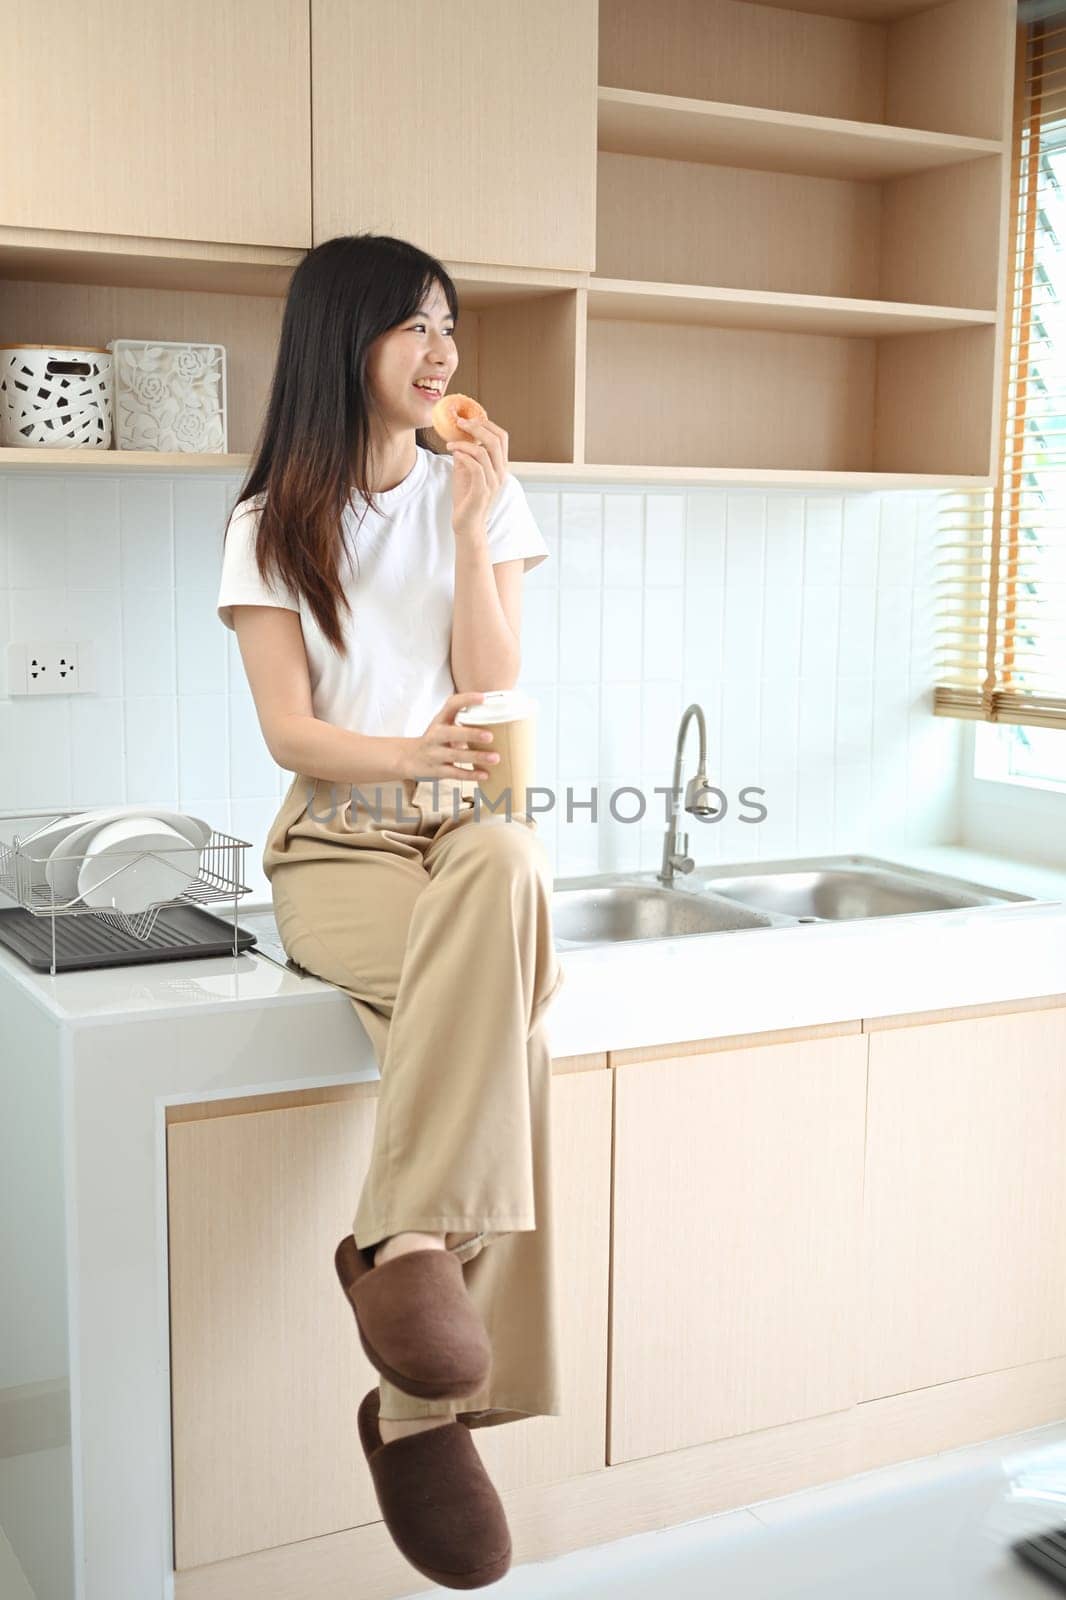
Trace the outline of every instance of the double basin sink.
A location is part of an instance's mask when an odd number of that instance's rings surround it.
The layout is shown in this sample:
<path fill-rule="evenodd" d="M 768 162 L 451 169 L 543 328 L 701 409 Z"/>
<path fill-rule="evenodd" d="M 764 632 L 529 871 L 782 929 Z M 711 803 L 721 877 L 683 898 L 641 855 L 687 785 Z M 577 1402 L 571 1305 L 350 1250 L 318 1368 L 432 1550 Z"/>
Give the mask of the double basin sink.
<path fill-rule="evenodd" d="M 553 929 L 557 948 L 563 949 L 638 940 L 980 907 L 1032 900 L 1027 896 L 859 855 L 850 855 L 700 867 L 687 874 L 678 874 L 672 886 L 663 885 L 654 871 L 555 880 L 553 897 Z"/>

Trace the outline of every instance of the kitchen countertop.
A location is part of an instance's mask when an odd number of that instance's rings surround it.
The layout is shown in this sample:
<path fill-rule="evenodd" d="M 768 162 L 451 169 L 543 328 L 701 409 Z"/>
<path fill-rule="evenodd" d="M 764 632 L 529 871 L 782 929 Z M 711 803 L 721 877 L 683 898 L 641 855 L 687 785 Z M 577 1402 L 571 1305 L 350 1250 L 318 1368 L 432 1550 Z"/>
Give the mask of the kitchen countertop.
<path fill-rule="evenodd" d="M 717 933 L 559 951 L 565 977 L 547 1018 L 556 1056 L 688 1039 L 730 1035 L 1066 992 L 1066 871 L 954 846 L 895 848 L 882 859 L 1032 896 L 1038 902 Z M 57 1021 L 86 1026 L 186 1013 L 270 1007 L 349 1007 L 345 993 L 282 962 L 269 901 L 242 902 L 237 920 L 257 933 L 264 953 L 50 975 L 36 972 L 0 948 L 0 980 L 16 983 Z M 364 1031 L 352 1012 L 352 1021 L 367 1047 L 353 1068 L 355 1077 L 378 1076 Z"/>
<path fill-rule="evenodd" d="M 33 1484 L 43 1550 L 65 1549 L 89 1596 L 163 1596 L 172 1592 L 173 1509 L 168 1234 L 168 1154 L 173 1108 L 222 1101 L 230 1116 L 252 1095 L 248 1116 L 267 1116 L 273 1097 L 378 1079 L 370 1040 L 343 991 L 257 954 L 59 974 L 39 974 L 0 948 L 0 1167 L 8 1176 L 14 1216 L 33 1218 L 32 1228 L 9 1230 L 2 1271 L 19 1319 L 17 1373 L 49 1446 L 4 1464 Z M 949 847 L 891 851 L 888 860 L 1039 898 L 1040 902 L 756 929 L 576 949 L 559 948 L 565 979 L 545 1018 L 556 1057 L 1066 993 L 1066 873 Z M 270 925 L 269 902 L 239 908 L 242 926 Z M 39 1391 L 44 1377 L 53 1381 L 43 1416 Z"/>

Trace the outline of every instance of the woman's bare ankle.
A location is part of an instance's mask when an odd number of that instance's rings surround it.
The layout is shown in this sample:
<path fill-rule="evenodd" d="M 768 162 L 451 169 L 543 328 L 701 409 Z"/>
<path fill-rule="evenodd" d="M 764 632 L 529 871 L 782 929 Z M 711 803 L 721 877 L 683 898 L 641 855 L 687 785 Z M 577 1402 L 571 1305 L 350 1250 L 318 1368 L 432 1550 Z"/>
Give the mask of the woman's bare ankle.
<path fill-rule="evenodd" d="M 378 1419 L 378 1427 L 383 1442 L 389 1442 L 400 1437 L 450 1423 L 455 1418 L 450 1414 L 437 1414 L 422 1418 L 412 1419 Z"/>
<path fill-rule="evenodd" d="M 375 1266 L 408 1252 L 434 1248 L 445 1249 L 445 1235 L 412 1231 L 405 1231 L 389 1237 L 375 1248 L 374 1261 Z"/>

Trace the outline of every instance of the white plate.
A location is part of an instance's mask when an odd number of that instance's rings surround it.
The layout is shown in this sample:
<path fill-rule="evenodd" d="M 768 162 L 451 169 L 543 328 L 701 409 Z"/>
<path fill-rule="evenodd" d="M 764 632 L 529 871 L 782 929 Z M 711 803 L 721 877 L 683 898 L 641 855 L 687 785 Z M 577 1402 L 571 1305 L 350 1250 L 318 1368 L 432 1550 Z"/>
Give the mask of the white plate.
<path fill-rule="evenodd" d="M 27 857 L 25 863 L 31 886 L 42 886 L 50 882 L 47 873 L 48 860 L 55 849 L 72 834 L 91 823 L 100 826 L 126 816 L 145 816 L 157 818 L 175 828 L 199 848 L 206 844 L 213 830 L 207 823 L 193 816 L 144 805 L 128 805 L 86 811 L 58 819 L 40 829 L 30 841 L 24 841 Z M 71 895 L 76 887 L 76 876 Z"/>
<path fill-rule="evenodd" d="M 120 818 L 96 831 L 86 845 L 77 880 L 77 888 L 86 905 L 99 909 L 113 909 L 132 915 L 147 910 L 151 905 L 172 900 L 180 896 L 199 875 L 201 850 L 168 824 L 153 824 L 149 818 Z"/>
<path fill-rule="evenodd" d="M 66 905 L 75 900 L 78 894 L 78 876 L 89 840 L 103 826 L 116 820 L 140 816 L 166 822 L 198 849 L 203 847 L 212 831 L 207 823 L 197 818 L 142 806 L 128 806 L 95 813 L 85 813 L 91 820 L 60 838 L 44 866 L 45 879 L 58 905 Z"/>

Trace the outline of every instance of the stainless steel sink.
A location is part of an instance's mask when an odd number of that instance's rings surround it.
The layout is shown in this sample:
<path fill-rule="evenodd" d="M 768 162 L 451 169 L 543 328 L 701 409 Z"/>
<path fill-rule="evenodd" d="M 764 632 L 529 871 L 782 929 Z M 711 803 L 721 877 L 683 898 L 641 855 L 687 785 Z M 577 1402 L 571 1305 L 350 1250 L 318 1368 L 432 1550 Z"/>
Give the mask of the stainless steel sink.
<path fill-rule="evenodd" d="M 553 921 L 556 943 L 563 946 L 658 938 L 770 926 L 776 927 L 990 907 L 1031 900 L 1029 896 L 857 854 L 697 867 L 689 852 L 688 833 L 681 831 L 683 812 L 703 820 L 718 817 L 721 792 L 708 782 L 706 720 L 698 701 L 684 710 L 678 730 L 666 828 L 659 871 L 612 873 L 555 882 Z M 684 787 L 681 782 L 686 736 L 694 719 L 699 738 L 697 772 Z M 740 921 L 736 914 L 742 907 L 762 920 Z"/>
<path fill-rule="evenodd" d="M 1028 896 L 859 856 L 736 865 L 726 868 L 702 868 L 693 874 L 710 891 L 750 907 L 802 921 L 833 921 L 966 908 L 1028 900 Z"/>
<path fill-rule="evenodd" d="M 622 872 L 558 879 L 553 882 L 552 913 L 554 941 L 560 950 L 608 944 L 893 915 L 1031 902 L 1033 897 L 859 855 L 701 866 L 668 887 L 659 882 L 655 871 Z M 270 903 L 260 911 L 252 905 L 240 920 L 260 935 L 260 952 L 291 968 L 277 935 Z M 256 928 L 252 912 L 257 912 L 263 928 Z"/>
<path fill-rule="evenodd" d="M 662 885 L 654 871 L 604 874 L 555 880 L 553 895 L 553 932 L 559 949 L 632 941 L 947 910 L 1030 901 L 1032 897 L 868 857 L 854 855 L 704 866 L 677 878 L 673 886 Z"/>
<path fill-rule="evenodd" d="M 560 948 L 646 939 L 657 939 L 774 925 L 772 916 L 706 892 L 676 889 L 630 879 L 622 881 L 600 882 L 593 886 L 556 887 L 553 895 L 552 913 L 555 942 Z"/>

